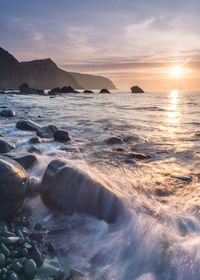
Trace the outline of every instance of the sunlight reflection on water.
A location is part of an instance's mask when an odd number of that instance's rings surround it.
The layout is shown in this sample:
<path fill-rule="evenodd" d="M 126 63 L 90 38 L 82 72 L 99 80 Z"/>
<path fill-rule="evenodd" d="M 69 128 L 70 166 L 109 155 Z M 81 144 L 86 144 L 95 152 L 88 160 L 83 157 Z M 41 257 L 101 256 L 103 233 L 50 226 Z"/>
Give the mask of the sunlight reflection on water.
<path fill-rule="evenodd" d="M 169 99 L 169 105 L 167 109 L 166 116 L 167 116 L 166 121 L 169 124 L 177 124 L 179 122 L 180 114 L 179 109 L 178 111 L 179 95 L 179 91 L 177 90 L 173 90 L 170 92 Z"/>

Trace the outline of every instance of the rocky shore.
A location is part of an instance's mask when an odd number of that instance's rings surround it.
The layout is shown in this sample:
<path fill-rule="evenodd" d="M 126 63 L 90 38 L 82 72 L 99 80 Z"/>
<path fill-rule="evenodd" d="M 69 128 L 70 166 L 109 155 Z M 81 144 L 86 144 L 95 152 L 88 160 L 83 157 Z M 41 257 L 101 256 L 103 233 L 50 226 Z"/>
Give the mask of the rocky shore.
<path fill-rule="evenodd" d="M 42 201 L 53 215 L 60 213 L 66 215 L 70 215 L 74 213 L 86 213 L 108 223 L 114 223 L 123 218 L 125 211 L 124 207 L 120 199 L 110 188 L 79 169 L 71 166 L 64 160 L 59 159 L 51 161 L 47 167 L 42 179 L 35 177 L 29 175 L 29 170 L 38 163 L 37 157 L 41 152 L 39 148 L 33 145 L 42 143 L 48 140 L 64 143 L 71 143 L 73 139 L 68 131 L 59 128 L 54 125 L 42 126 L 35 122 L 29 119 L 19 119 L 16 123 L 16 129 L 23 131 L 27 131 L 33 133 L 28 142 L 32 145 L 27 153 L 22 154 L 16 151 L 16 144 L 7 140 L 6 133 L 0 129 L 0 279 L 19 280 L 32 279 L 79 280 L 87 279 L 85 275 L 78 271 L 74 270 L 70 270 L 66 273 L 60 266 L 57 256 L 57 250 L 51 239 L 51 235 L 42 223 L 35 222 L 29 207 L 29 201 L 33 198 L 40 197 Z M 11 119 L 16 116 L 15 110 L 5 109 L 0 112 L 1 117 Z M 117 143 L 116 139 L 113 138 L 106 141 L 111 145 Z"/>

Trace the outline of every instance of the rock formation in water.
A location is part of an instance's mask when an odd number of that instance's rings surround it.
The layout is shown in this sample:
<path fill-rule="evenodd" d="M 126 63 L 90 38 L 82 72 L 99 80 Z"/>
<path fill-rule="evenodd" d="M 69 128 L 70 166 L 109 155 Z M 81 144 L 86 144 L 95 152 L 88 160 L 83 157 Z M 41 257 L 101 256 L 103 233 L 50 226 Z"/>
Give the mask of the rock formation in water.
<path fill-rule="evenodd" d="M 133 93 L 144 93 L 144 92 L 141 88 L 137 86 L 135 86 L 131 87 L 132 94 Z"/>
<path fill-rule="evenodd" d="M 59 211 L 70 215 L 77 212 L 80 213 L 84 213 L 104 220 L 110 223 L 116 222 L 119 217 L 124 214 L 124 207 L 120 199 L 110 188 L 94 179 L 80 170 L 76 168 L 68 166 L 65 161 L 57 160 L 53 160 L 48 166 L 42 180 L 41 189 L 42 191 L 41 196 L 43 201 L 50 209 Z"/>
<path fill-rule="evenodd" d="M 28 177 L 26 171 L 17 162 L 6 157 L 0 156 L 0 219 L 5 219 L 13 217 L 17 214 L 22 207 L 24 203 L 24 200 L 26 196 L 27 192 Z"/>
<path fill-rule="evenodd" d="M 102 77 L 90 75 L 75 73 L 70 73 L 63 70 L 58 67 L 50 58 L 46 59 L 37 60 L 26 62 L 20 62 L 12 55 L 2 48 L 0 48 L 0 89 L 17 89 L 21 84 L 26 83 L 32 88 L 50 89 L 57 87 L 62 87 L 67 85 L 73 88 L 78 89 L 88 88 L 86 89 L 96 89 L 106 87 L 111 89 L 115 89 L 114 85 L 109 79 Z"/>

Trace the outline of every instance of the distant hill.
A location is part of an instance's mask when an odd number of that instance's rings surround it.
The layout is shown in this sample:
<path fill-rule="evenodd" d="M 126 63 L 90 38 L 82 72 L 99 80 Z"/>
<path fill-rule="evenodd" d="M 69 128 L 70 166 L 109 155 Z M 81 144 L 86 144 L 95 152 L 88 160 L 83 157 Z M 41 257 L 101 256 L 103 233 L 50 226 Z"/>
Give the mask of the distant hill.
<path fill-rule="evenodd" d="M 76 73 L 74 72 L 70 72 L 70 73 L 76 80 L 84 89 L 99 89 L 103 88 L 112 89 L 116 89 L 116 88 L 112 81 L 107 78 L 100 76 L 91 75 L 87 74 Z"/>
<path fill-rule="evenodd" d="M 99 76 L 95 76 L 87 74 L 74 73 L 70 73 L 63 70 L 58 67 L 50 58 L 46 59 L 36 60 L 25 62 L 20 62 L 13 56 L 8 52 L 2 48 L 0 48 L 0 88 L 5 89 L 15 89 L 19 87 L 19 85 L 25 82 L 29 84 L 29 86 L 33 88 L 37 88 L 50 89 L 56 87 L 70 86 L 76 89 L 98 89 L 102 88 L 115 89 L 114 85 L 109 79 Z"/>

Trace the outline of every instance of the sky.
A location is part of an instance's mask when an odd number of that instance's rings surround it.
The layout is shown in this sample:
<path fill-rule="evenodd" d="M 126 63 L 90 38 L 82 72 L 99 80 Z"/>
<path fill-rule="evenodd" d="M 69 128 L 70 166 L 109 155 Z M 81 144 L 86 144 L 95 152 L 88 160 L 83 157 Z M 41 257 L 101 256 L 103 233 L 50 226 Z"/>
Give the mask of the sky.
<path fill-rule="evenodd" d="M 0 45 L 11 53 L 20 61 L 30 60 L 51 57 L 58 66 L 67 71 L 102 75 L 111 79 L 118 88 L 126 89 L 136 84 L 147 90 L 161 90 L 177 88 L 188 90 L 200 90 L 200 34 L 199 30 L 200 24 L 200 0 L 89 0 L 36 0 L 32 1 L 22 0 L 0 0 Z M 184 68 L 182 76 L 178 78 L 171 75 L 171 68 L 175 65 L 179 65 Z"/>

